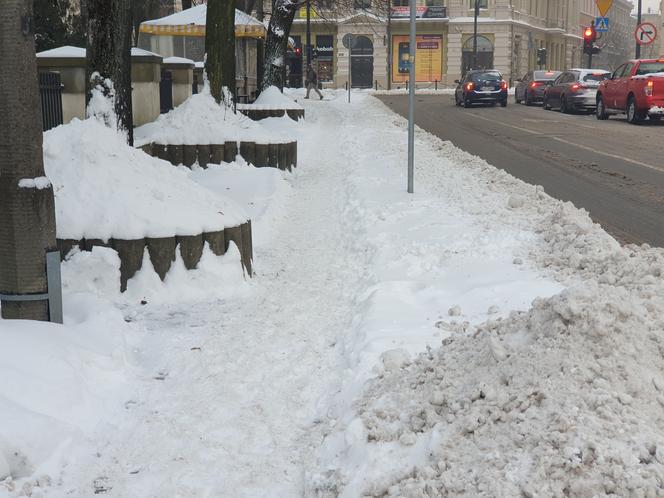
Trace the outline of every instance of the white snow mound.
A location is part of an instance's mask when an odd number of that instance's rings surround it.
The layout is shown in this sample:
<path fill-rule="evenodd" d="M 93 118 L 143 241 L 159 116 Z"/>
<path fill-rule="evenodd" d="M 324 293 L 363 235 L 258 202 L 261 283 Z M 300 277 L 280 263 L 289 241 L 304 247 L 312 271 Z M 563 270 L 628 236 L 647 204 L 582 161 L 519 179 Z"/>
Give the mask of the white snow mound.
<path fill-rule="evenodd" d="M 275 86 L 271 86 L 262 91 L 252 106 L 253 107 L 259 106 L 265 108 L 288 109 L 302 109 L 302 106 L 293 101 L 292 99 L 286 96 Z"/>
<path fill-rule="evenodd" d="M 240 113 L 233 113 L 232 109 L 224 105 L 219 105 L 209 93 L 209 87 L 205 86 L 201 93 L 193 95 L 182 104 L 165 114 L 160 115 L 157 120 L 134 129 L 135 145 L 139 146 L 150 143 L 169 144 L 222 144 L 227 141 L 251 141 L 259 143 L 283 143 L 289 141 L 287 137 L 279 135 L 265 129 L 257 122 L 252 120 Z"/>
<path fill-rule="evenodd" d="M 248 218 L 244 210 L 231 200 L 211 192 L 192 181 L 187 168 L 177 168 L 165 161 L 154 158 L 126 144 L 123 136 L 93 119 L 83 121 L 75 119 L 70 123 L 44 133 L 44 160 L 46 173 L 54 187 L 58 238 L 66 239 L 97 238 L 106 240 L 110 238 L 131 239 L 146 237 L 167 237 L 175 235 L 193 235 L 207 231 L 215 231 L 245 222 Z"/>

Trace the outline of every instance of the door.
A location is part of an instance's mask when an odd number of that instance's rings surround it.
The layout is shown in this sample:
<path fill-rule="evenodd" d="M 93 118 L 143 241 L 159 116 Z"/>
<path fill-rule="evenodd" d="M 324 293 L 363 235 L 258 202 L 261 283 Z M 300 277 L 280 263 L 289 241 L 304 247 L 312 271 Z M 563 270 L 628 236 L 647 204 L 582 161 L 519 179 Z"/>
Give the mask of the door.
<path fill-rule="evenodd" d="M 366 36 L 359 35 L 354 37 L 355 44 L 351 50 L 351 86 L 354 88 L 371 88 L 373 85 L 373 42 Z"/>
<path fill-rule="evenodd" d="M 627 98 L 628 84 L 634 64 L 632 63 L 627 63 L 619 77 L 615 83 L 613 99 L 614 103 L 613 107 L 620 110 L 626 110 L 627 104 Z"/>
<path fill-rule="evenodd" d="M 533 72 L 529 72 L 522 77 L 522 81 L 519 83 L 515 89 L 515 96 L 520 100 L 525 100 L 525 96 L 526 90 L 532 78 Z"/>

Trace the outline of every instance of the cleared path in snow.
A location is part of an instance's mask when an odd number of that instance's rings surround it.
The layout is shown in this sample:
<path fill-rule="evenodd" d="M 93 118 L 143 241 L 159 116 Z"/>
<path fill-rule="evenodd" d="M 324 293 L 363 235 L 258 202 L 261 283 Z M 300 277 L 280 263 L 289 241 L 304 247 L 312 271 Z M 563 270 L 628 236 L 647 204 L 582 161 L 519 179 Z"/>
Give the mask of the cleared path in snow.
<path fill-rule="evenodd" d="M 138 396 L 127 404 L 127 417 L 108 429 L 109 440 L 99 448 L 99 457 L 93 468 L 72 469 L 79 487 L 75 493 L 88 494 L 94 476 L 96 487 L 115 497 L 172 496 L 292 497 L 302 495 L 302 457 L 307 451 L 317 401 L 338 383 L 340 357 L 336 344 L 339 334 L 347 327 L 362 272 L 362 256 L 349 247 L 344 224 L 345 172 L 352 164 L 333 135 L 321 143 L 319 125 L 332 129 L 343 127 L 344 115 L 324 102 L 307 110 L 307 125 L 300 140 L 299 168 L 292 178 L 292 198 L 271 246 L 257 248 L 255 258 L 257 274 L 247 294 L 224 302 L 145 310 L 137 319 L 150 329 L 139 341 L 139 354 L 145 380 Z"/>

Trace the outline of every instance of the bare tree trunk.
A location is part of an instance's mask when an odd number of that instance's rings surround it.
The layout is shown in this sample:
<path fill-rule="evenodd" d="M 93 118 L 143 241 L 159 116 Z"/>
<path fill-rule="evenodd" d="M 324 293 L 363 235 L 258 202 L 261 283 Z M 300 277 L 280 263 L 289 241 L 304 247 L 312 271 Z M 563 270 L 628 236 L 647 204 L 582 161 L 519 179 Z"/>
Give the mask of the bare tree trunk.
<path fill-rule="evenodd" d="M 268 29 L 264 53 L 263 81 L 260 88 L 264 89 L 270 86 L 276 86 L 282 90 L 284 86 L 284 72 L 288 40 L 290 29 L 296 12 L 300 5 L 296 0 L 276 0 L 274 6 Z"/>
<path fill-rule="evenodd" d="M 32 179 L 44 176 L 42 144 L 42 129 L 32 16 L 33 2 L 24 0 L 1 0 L 0 5 L 0 58 L 3 62 L 3 69 L 0 73 L 0 158 L 0 294 L 17 295 L 47 293 L 47 280 L 45 266 L 45 253 L 56 249 L 55 213 L 53 189 L 50 185 L 42 188 L 23 188 L 19 186 L 20 179 Z M 49 320 L 48 301 L 2 301 L 2 318 Z"/>
<path fill-rule="evenodd" d="M 218 103 L 224 101 L 223 88 L 226 87 L 231 97 L 235 94 L 235 2 L 231 0 L 209 0 L 207 4 L 206 31 L 205 49 L 206 53 L 206 71 L 209 82 L 211 94 Z M 229 106 L 232 102 L 226 102 Z"/>
<path fill-rule="evenodd" d="M 117 127 L 118 130 L 126 134 L 128 143 L 133 146 L 133 132 L 131 92 L 131 50 L 132 20 L 130 0 L 88 0 L 87 63 L 86 73 L 88 89 L 87 95 L 89 100 L 92 89 L 99 87 L 104 96 L 112 100 L 115 116 L 104 116 L 108 125 Z"/>

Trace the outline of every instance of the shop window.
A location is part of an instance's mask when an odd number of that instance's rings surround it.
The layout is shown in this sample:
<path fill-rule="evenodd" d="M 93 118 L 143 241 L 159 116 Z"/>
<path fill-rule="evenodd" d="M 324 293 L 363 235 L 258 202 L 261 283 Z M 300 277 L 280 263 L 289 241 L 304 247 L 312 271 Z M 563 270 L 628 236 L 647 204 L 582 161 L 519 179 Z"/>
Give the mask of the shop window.
<path fill-rule="evenodd" d="M 333 60 L 318 60 L 318 77 L 319 81 L 324 82 L 329 82 L 333 81 Z"/>

